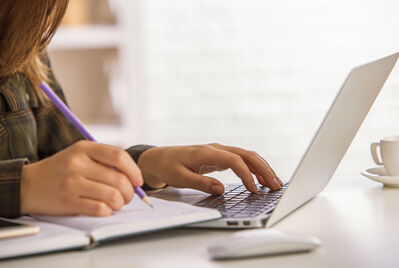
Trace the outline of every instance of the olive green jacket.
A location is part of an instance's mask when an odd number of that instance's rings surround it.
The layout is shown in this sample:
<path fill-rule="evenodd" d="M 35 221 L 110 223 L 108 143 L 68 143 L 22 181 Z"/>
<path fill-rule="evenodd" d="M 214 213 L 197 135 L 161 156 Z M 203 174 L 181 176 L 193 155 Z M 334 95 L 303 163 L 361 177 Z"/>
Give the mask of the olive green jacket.
<path fill-rule="evenodd" d="M 35 90 L 32 85 L 26 77 L 20 74 L 17 74 L 11 77 L 0 79 L 0 217 L 7 217 L 12 218 L 20 216 L 20 178 L 23 165 L 25 165 L 49 157 L 79 140 L 84 138 L 75 128 L 58 110 L 48 99 L 41 101 L 38 97 Z M 142 152 L 151 147 L 146 145 L 138 145 L 127 149 L 132 158 L 137 162 L 138 158 Z M 52 72 L 49 73 L 50 85 L 60 98 L 65 101 L 65 97 L 61 88 L 57 82 Z M 49 61 L 47 66 L 51 67 Z"/>

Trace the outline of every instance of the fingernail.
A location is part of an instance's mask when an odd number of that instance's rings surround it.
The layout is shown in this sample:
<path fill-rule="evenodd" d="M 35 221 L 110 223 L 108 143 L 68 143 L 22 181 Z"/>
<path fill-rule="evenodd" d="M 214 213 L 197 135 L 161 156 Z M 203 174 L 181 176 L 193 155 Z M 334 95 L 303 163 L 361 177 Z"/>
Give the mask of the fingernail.
<path fill-rule="evenodd" d="M 281 178 L 276 177 L 282 187 L 283 185 L 283 184 L 281 180 L 279 179 Z"/>
<path fill-rule="evenodd" d="M 257 193 L 258 191 L 258 189 L 255 183 L 256 182 L 252 182 L 252 187 L 253 191 L 251 192 Z"/>
<path fill-rule="evenodd" d="M 141 186 L 144 182 L 143 179 L 144 178 L 140 175 L 141 176 L 137 177 L 136 182 L 137 183 Z"/>
<path fill-rule="evenodd" d="M 277 179 L 277 178 L 272 179 L 274 180 L 275 185 L 279 188 L 281 188 L 281 184 L 280 183 Z"/>
<path fill-rule="evenodd" d="M 211 190 L 213 194 L 218 195 L 223 194 L 223 187 L 219 185 L 212 185 Z"/>

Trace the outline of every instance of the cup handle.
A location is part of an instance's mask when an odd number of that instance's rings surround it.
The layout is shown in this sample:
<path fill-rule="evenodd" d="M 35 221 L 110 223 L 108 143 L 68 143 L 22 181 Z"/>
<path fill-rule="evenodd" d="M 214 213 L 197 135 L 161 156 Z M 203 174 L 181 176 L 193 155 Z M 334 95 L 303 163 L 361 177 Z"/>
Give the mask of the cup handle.
<path fill-rule="evenodd" d="M 374 161 L 377 165 L 383 165 L 383 162 L 381 161 L 377 152 L 377 148 L 380 147 L 380 151 L 381 151 L 381 147 L 380 146 L 382 145 L 379 143 L 372 143 L 370 148 L 371 150 L 372 157 Z"/>

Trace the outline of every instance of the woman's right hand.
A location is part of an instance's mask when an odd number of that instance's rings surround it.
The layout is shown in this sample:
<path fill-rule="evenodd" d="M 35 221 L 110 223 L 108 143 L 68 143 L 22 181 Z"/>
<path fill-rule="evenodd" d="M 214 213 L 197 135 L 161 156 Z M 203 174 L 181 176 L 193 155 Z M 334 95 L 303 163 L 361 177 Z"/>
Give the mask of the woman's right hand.
<path fill-rule="evenodd" d="M 120 210 L 124 204 L 130 202 L 134 194 L 133 186 L 141 186 L 143 182 L 141 172 L 129 154 L 120 148 L 88 141 L 79 141 L 54 155 L 38 162 L 24 166 L 22 170 L 20 192 L 20 206 L 22 214 L 55 215 L 75 215 L 82 214 L 92 216 L 108 216 L 114 211 Z"/>

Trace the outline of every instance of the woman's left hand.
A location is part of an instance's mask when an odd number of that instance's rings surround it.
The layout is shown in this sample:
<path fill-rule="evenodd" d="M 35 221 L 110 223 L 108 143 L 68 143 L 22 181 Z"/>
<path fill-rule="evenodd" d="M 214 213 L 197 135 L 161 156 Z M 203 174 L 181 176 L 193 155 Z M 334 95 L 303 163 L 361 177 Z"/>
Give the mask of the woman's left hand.
<path fill-rule="evenodd" d="M 277 190 L 281 188 L 282 184 L 281 180 L 277 177 L 266 161 L 255 152 L 236 147 L 226 146 L 219 144 L 209 144 L 207 145 L 179 146 L 165 147 L 155 147 L 147 150 L 139 158 L 138 165 L 143 175 L 145 183 L 151 187 L 156 188 L 162 187 L 166 184 L 176 187 L 183 188 L 194 188 L 212 194 L 223 194 L 224 190 L 223 184 L 214 178 L 202 175 L 211 172 L 232 169 L 238 177 L 240 177 L 247 189 L 255 194 L 258 190 L 251 173 L 255 175 L 259 183 L 273 190 Z"/>

